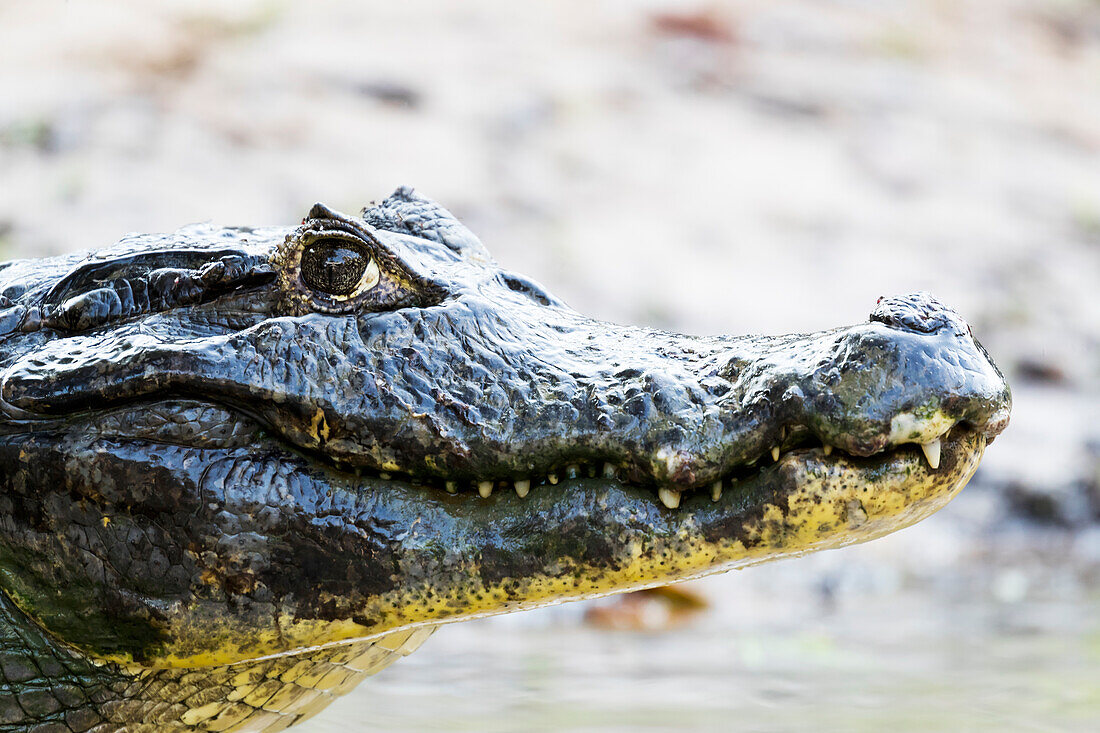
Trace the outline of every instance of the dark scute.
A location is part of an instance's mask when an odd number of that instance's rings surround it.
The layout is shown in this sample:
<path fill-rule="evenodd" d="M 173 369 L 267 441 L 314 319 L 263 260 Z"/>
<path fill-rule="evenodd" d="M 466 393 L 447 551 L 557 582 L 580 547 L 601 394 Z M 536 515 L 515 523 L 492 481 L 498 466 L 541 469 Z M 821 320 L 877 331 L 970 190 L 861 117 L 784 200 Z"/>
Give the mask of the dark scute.
<path fill-rule="evenodd" d="M 3 291 L 0 291 L 0 297 L 2 297 L 9 302 L 13 302 L 22 296 L 26 290 L 26 285 L 20 281 L 8 284 Z"/>
<path fill-rule="evenodd" d="M 512 273 L 505 273 L 501 276 L 504 283 L 510 290 L 523 294 L 535 302 L 544 306 L 548 306 L 554 303 L 555 299 L 551 296 L 538 284 L 524 277 L 516 275 Z"/>
<path fill-rule="evenodd" d="M 124 306 L 119 295 L 113 288 L 103 287 L 71 298 L 63 304 L 57 317 L 58 324 L 70 331 L 84 331 L 104 325 L 122 314 Z"/>
<path fill-rule="evenodd" d="M 43 298 L 43 304 L 60 305 L 72 297 L 122 279 L 133 281 L 139 279 L 162 279 L 169 280 L 186 275 L 219 258 L 231 258 L 239 256 L 238 252 L 231 250 L 213 251 L 205 249 L 178 249 L 157 249 L 104 260 L 94 259 L 77 265 L 75 269 L 58 281 Z M 252 261 L 252 267 L 258 270 L 267 266 Z M 10 298 L 19 296 L 5 292 Z"/>
<path fill-rule="evenodd" d="M 409 235 L 444 245 L 453 252 L 463 255 L 478 253 L 488 261 L 489 255 L 477 237 L 454 217 L 448 210 L 409 187 L 403 186 L 394 191 L 392 195 L 380 203 L 369 206 L 363 212 L 363 218 L 368 224 L 379 229 Z"/>
<path fill-rule="evenodd" d="M 917 333 L 934 333 L 938 331 L 950 329 L 959 335 L 965 334 L 968 329 L 965 323 L 957 313 L 930 294 L 924 291 L 903 296 L 890 298 L 880 298 L 870 317 L 871 321 L 879 322 L 896 329 Z"/>
<path fill-rule="evenodd" d="M 5 307 L 0 303 L 0 336 L 11 333 L 20 327 L 26 315 L 26 308 L 22 306 Z"/>

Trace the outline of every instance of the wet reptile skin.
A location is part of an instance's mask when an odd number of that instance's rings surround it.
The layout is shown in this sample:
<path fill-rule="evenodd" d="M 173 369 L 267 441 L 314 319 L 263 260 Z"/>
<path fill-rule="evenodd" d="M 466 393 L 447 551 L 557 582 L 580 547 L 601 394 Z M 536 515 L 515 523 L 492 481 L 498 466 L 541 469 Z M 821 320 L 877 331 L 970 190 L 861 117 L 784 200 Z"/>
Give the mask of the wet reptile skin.
<path fill-rule="evenodd" d="M 694 337 L 594 321 L 574 312 L 528 278 L 498 268 L 476 237 L 444 209 L 406 188 L 354 218 L 318 205 L 294 228 L 189 227 L 168 235 L 134 235 L 97 252 L 0 265 L 0 730 L 277 730 L 291 726 L 418 645 L 441 623 L 652 586 L 882 536 L 941 508 L 970 479 L 988 442 L 1007 426 L 1011 398 L 1003 378 L 958 314 L 924 293 L 880 300 L 865 323 L 812 334 L 772 337 Z"/>
<path fill-rule="evenodd" d="M 239 664 L 196 669 L 126 670 L 98 667 L 43 634 L 5 598 L 0 598 L 0 727 L 5 730 L 60 731 L 90 731 L 282 730 L 315 714 L 363 680 L 416 649 L 434 631 L 432 627 L 392 634 L 375 641 L 357 642 L 326 649 Z"/>

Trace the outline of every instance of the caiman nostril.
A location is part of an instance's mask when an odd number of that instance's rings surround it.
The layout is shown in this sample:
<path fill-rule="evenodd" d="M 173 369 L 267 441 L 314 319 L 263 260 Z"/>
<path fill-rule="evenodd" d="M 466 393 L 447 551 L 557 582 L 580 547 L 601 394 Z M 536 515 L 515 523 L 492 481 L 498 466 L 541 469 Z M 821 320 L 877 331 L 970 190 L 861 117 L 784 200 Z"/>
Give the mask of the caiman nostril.
<path fill-rule="evenodd" d="M 879 297 L 876 307 L 870 316 L 870 320 L 880 322 L 890 327 L 911 332 L 928 334 L 949 330 L 960 336 L 970 333 L 968 326 L 955 310 L 944 304 L 929 293 L 921 291 L 911 294 L 891 298 Z"/>

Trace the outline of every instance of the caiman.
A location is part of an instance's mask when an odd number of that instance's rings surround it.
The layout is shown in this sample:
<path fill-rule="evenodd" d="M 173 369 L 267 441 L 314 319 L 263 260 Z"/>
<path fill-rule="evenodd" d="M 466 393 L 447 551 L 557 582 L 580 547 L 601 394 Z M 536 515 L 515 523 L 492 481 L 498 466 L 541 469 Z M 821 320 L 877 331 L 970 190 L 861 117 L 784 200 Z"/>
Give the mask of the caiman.
<path fill-rule="evenodd" d="M 0 727 L 6 731 L 279 730 L 295 724 L 417 646 L 440 624 L 649 587 L 878 537 L 929 516 L 968 483 L 988 443 L 1009 422 L 1010 394 L 1003 377 L 959 315 L 926 293 L 880 299 L 865 323 L 806 335 L 698 338 L 598 321 L 580 315 L 527 277 L 499 268 L 473 233 L 440 206 L 405 187 L 355 218 L 316 204 L 296 228 L 191 226 L 167 235 L 132 235 L 96 252 L 0 264 Z"/>

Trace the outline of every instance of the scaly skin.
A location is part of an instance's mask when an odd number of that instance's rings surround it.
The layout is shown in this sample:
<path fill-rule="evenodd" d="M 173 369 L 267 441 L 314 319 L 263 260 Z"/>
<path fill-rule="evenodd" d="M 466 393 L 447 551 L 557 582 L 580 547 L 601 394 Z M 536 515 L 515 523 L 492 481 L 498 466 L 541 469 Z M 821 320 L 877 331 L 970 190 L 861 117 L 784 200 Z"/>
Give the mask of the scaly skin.
<path fill-rule="evenodd" d="M 404 188 L 355 219 L 317 205 L 297 229 L 188 228 L 171 235 L 133 236 L 96 253 L 0 265 L 0 722 L 19 730 L 279 730 L 300 720 L 421 642 L 440 623 L 651 586 L 881 536 L 927 516 L 948 501 L 971 477 L 987 443 L 1007 425 L 1011 397 L 1003 378 L 960 317 L 925 293 L 880 301 L 867 323 L 803 336 L 698 338 L 599 322 L 580 316 L 526 278 L 498 269 L 475 236 L 436 204 Z"/>

